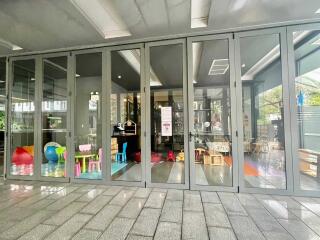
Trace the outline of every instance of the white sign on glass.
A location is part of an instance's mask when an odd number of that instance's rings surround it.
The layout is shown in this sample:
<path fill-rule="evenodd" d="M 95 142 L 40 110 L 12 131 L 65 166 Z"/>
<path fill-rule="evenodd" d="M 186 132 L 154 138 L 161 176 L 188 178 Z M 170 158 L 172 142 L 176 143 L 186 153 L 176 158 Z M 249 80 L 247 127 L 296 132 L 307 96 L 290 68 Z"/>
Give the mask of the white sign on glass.
<path fill-rule="evenodd" d="M 172 107 L 161 107 L 161 135 L 164 136 L 172 136 Z"/>

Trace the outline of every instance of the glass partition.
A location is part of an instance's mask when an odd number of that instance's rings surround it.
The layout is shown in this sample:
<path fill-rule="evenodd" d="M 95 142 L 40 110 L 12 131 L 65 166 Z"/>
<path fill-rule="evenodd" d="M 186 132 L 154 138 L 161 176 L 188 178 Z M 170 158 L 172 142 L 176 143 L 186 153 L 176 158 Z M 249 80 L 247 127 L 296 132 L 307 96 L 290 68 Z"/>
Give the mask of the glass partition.
<path fill-rule="evenodd" d="M 41 149 L 42 155 L 41 176 L 54 177 L 65 177 L 66 173 L 65 174 L 67 155 L 66 143 L 67 131 L 67 99 L 68 95 L 67 88 L 67 56 L 48 58 L 43 59 L 43 72 L 42 95 L 42 144 Z"/>
<path fill-rule="evenodd" d="M 320 123 L 320 30 L 316 30 L 312 31 L 299 31 L 292 34 L 294 45 L 294 55 L 295 77 L 294 81 L 295 87 L 296 105 L 297 113 L 296 117 L 298 129 L 298 150 L 297 148 L 300 174 L 300 189 L 305 190 L 320 190 L 320 128 L 318 124 Z"/>
<path fill-rule="evenodd" d="M 31 176 L 34 174 L 34 131 L 35 109 L 34 100 L 35 102 L 35 62 L 34 58 L 29 60 L 21 60 L 13 61 L 12 67 L 13 71 L 11 99 L 11 156 L 10 175 Z"/>
<path fill-rule="evenodd" d="M 101 165 L 103 160 L 102 142 L 101 101 L 102 77 L 102 55 L 100 51 L 96 53 L 76 54 L 75 92 L 75 113 L 74 117 L 75 129 L 75 156 L 74 174 L 75 178 L 88 179 L 102 179 Z"/>
<path fill-rule="evenodd" d="M 232 169 L 233 163 L 232 150 L 231 113 L 230 86 L 229 39 L 216 39 L 218 40 L 201 41 L 192 43 L 193 62 L 192 66 L 193 70 L 193 106 L 191 106 L 193 111 L 193 127 L 194 135 L 192 143 L 194 145 L 195 184 L 205 186 L 233 186 Z"/>
<path fill-rule="evenodd" d="M 111 127 L 111 170 L 112 180 L 123 181 L 141 181 L 141 157 L 141 112 L 140 75 L 141 64 L 140 49 L 134 49 L 130 50 L 111 51 L 111 55 L 111 102 Z"/>
<path fill-rule="evenodd" d="M 184 135 L 185 127 L 184 125 L 185 107 L 183 88 L 184 84 L 183 63 L 183 44 L 172 44 L 168 45 L 154 46 L 150 47 L 150 69 L 146 70 L 150 72 L 150 116 L 148 116 L 151 122 L 151 151 L 151 183 L 157 183 L 181 184 L 185 183 L 185 148 Z"/>
<path fill-rule="evenodd" d="M 0 58 L 0 176 L 2 176 L 4 172 L 4 162 L 5 140 L 5 136 L 6 108 L 6 59 L 4 58 Z"/>
<path fill-rule="evenodd" d="M 243 147 L 244 163 L 243 167 L 245 187 L 252 188 L 286 189 L 286 170 L 285 147 L 284 120 L 283 95 L 282 68 L 280 49 L 280 38 L 279 34 L 264 35 L 243 37 L 240 38 L 242 94 L 243 134 Z"/>

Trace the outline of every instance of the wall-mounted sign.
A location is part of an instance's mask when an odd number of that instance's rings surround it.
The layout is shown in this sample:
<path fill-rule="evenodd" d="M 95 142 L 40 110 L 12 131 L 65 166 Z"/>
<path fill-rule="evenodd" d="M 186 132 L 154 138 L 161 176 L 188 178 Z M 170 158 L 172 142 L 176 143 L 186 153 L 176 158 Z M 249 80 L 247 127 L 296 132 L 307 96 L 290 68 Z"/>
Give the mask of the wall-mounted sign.
<path fill-rule="evenodd" d="M 172 136 L 172 107 L 161 107 L 161 135 L 164 136 Z"/>

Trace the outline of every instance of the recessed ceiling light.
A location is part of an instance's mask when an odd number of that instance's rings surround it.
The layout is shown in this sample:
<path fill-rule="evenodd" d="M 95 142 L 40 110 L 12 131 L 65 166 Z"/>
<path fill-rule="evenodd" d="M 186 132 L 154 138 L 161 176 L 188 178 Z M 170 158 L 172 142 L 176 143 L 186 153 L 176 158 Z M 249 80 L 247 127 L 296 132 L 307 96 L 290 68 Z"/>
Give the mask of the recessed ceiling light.
<path fill-rule="evenodd" d="M 0 45 L 5 47 L 11 50 L 16 51 L 22 50 L 24 48 L 21 48 L 21 47 L 14 44 L 10 42 L 0 38 Z"/>
<path fill-rule="evenodd" d="M 117 76 L 119 80 L 120 79 L 123 77 L 120 75 Z"/>
<path fill-rule="evenodd" d="M 320 14 L 320 8 L 314 13 L 316 14 Z"/>
<path fill-rule="evenodd" d="M 34 81 L 35 81 L 35 77 L 34 79 L 33 77 L 29 80 Z"/>
<path fill-rule="evenodd" d="M 198 28 L 207 27 L 208 25 L 208 21 L 211 4 L 211 0 L 191 0 L 191 28 Z"/>
<path fill-rule="evenodd" d="M 241 67 L 244 68 L 247 66 L 244 64 L 243 63 Z"/>
<path fill-rule="evenodd" d="M 226 73 L 229 68 L 229 59 L 214 59 L 212 62 L 211 67 L 210 67 L 208 75 L 222 75 Z"/>
<path fill-rule="evenodd" d="M 105 39 L 121 37 L 130 36 L 131 34 L 127 28 L 126 24 L 124 22 L 121 17 L 116 10 L 111 0 L 103 0 L 105 1 L 97 0 L 70 0 L 71 2 L 78 10 L 95 28 Z"/>

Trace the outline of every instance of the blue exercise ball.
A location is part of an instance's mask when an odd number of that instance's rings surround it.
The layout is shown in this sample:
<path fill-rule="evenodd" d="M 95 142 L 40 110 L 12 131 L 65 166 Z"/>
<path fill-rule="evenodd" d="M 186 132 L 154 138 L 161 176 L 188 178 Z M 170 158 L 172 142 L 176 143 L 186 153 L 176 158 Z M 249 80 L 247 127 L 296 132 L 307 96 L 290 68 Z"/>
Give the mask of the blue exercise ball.
<path fill-rule="evenodd" d="M 46 149 L 45 154 L 44 152 L 45 156 L 49 162 L 50 163 L 56 163 L 58 160 L 58 155 L 56 153 L 56 147 L 54 146 L 48 146 Z"/>

